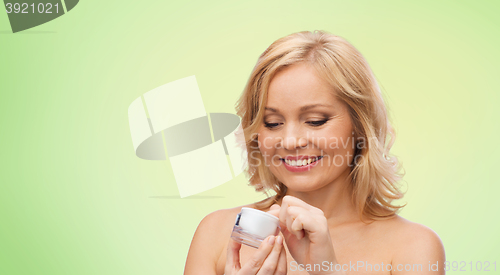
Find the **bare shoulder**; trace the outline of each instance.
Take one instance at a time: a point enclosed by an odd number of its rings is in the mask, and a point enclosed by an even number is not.
[[[392,254],[392,260],[393,266],[400,264],[406,265],[407,264],[416,265],[425,269],[422,271],[430,271],[424,268],[428,268],[429,264],[439,262],[439,268],[441,269],[445,260],[445,255],[444,246],[438,234],[430,228],[424,225],[410,221],[397,215],[393,218],[380,225],[383,230],[388,233],[387,235],[390,239]],[[393,274],[398,274],[398,272],[394,272]]]
[[[430,228],[424,225],[414,222],[408,220],[396,214],[395,218],[389,219],[385,226],[387,230],[389,227],[391,234],[395,240],[399,243],[400,249],[404,249],[404,247],[409,245],[416,246],[414,245],[427,246],[431,245],[436,246],[443,246],[440,238],[436,232]]]
[[[212,212],[203,218],[200,222],[194,234],[188,254],[185,267],[185,274],[200,274],[200,272],[204,274],[215,274],[219,258],[229,240],[235,220],[236,216],[240,212],[242,207],[248,207],[255,208],[255,205],[251,204],[227,209],[223,209]],[[206,273],[209,271],[214,273]]]

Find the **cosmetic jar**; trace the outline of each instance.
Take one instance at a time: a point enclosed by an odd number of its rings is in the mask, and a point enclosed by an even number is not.
[[[266,212],[258,210],[252,208],[242,207],[241,212],[237,215],[231,236],[231,238],[240,243],[257,249],[265,238],[270,235],[278,235],[280,230],[278,218]]]

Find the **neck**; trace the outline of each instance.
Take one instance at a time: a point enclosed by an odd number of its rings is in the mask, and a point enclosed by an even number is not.
[[[350,170],[346,169],[343,174],[334,181],[327,185],[317,190],[306,192],[296,191],[288,189],[285,195],[290,195],[298,198],[310,205],[320,209],[323,211],[328,221],[329,226],[333,227],[342,224],[360,221],[356,205],[352,201],[352,196],[353,190],[352,185],[349,179],[349,174]],[[281,199],[279,202],[281,206]]]

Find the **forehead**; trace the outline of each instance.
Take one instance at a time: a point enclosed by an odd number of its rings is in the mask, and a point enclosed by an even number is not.
[[[317,104],[330,105],[334,106],[340,104],[335,97],[334,90],[326,81],[319,77],[312,65],[302,63],[295,64],[280,71],[274,76],[269,85],[267,100],[267,106],[282,109],[301,111],[302,106]]]

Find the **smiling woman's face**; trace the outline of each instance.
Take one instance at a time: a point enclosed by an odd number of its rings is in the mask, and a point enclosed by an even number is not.
[[[291,190],[302,192],[312,191],[321,188],[338,179],[344,180],[350,171],[354,150],[354,144],[353,129],[347,107],[333,95],[331,89],[326,82],[317,76],[312,66],[304,63],[299,63],[284,69],[276,74],[270,83],[264,120],[258,132],[259,148],[271,172]],[[281,159],[298,159],[303,159],[298,165],[296,161],[289,162]],[[308,165],[306,164],[322,156],[324,157]],[[303,167],[296,167],[305,163]]]

